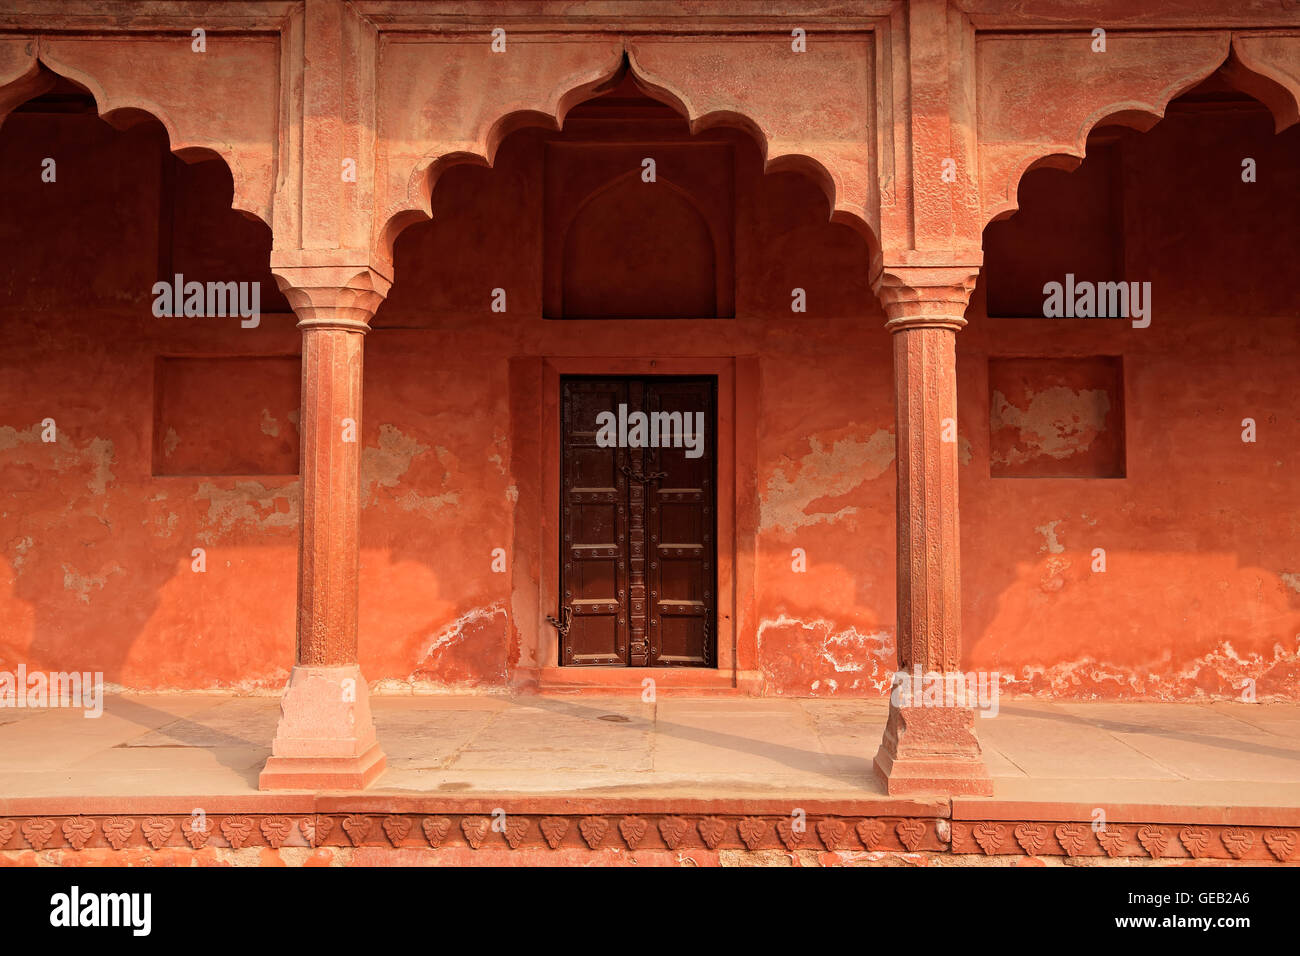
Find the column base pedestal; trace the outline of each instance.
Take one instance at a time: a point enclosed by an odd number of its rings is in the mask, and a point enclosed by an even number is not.
[[[386,758],[378,743],[368,703],[368,689],[357,665],[327,667],[295,665],[281,705],[281,715],[271,755],[258,778],[260,790],[360,790],[372,784],[386,769]]]
[[[992,779],[984,763],[974,728],[975,713],[971,708],[899,706],[891,704],[889,717],[880,748],[874,760],[874,770],[889,795],[947,794],[951,795],[990,796],[994,793]]]

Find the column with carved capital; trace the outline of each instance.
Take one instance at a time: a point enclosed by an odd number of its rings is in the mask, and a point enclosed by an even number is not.
[[[368,688],[358,666],[358,593],[363,340],[371,318],[389,289],[390,281],[367,267],[298,266],[275,268],[277,282],[297,313],[302,334],[301,435],[301,505],[296,660],[281,706],[281,715],[271,755],[259,778],[260,789],[361,789],[373,782],[384,770],[386,760],[377,740],[368,702]]]
[[[979,266],[884,266],[873,284],[889,318],[887,328],[893,333],[897,448],[897,636],[899,667],[885,732],[874,766],[890,794],[944,793],[990,795],[993,787],[975,733],[973,707],[945,704],[959,699],[954,696],[933,698],[911,692],[924,687],[947,688],[960,677],[961,625],[955,334],[965,325],[964,314]],[[929,685],[914,680],[917,675],[931,675]]]

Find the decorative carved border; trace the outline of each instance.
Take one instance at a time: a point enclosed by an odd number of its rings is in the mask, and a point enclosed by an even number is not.
[[[1091,824],[1083,822],[1052,823],[1048,822],[987,821],[952,824],[952,854],[1056,856],[1167,859],[1214,859],[1300,863],[1300,828],[1205,825],[1108,824],[1094,831]]]
[[[789,815],[609,814],[587,815],[498,814],[349,814],[212,814],[199,822],[187,815],[27,817],[0,818],[0,850],[176,848],[327,847],[441,848],[450,847],[529,849],[658,849],[821,850],[920,852],[947,852],[948,820],[911,817],[842,817],[810,815],[801,823]]]
[[[1300,827],[1262,827],[1218,825],[1111,824],[1096,831],[1086,822],[992,821],[951,823],[943,818],[809,815],[802,825],[791,815],[680,814],[513,814],[334,813],[328,814],[213,814],[200,821],[185,815],[0,817],[0,850],[228,848],[336,847],[518,849],[696,849],[917,852],[950,854],[1219,860],[1300,863]]]

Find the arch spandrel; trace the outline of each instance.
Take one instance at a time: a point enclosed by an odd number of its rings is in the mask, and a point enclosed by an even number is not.
[[[1232,81],[1247,93],[1266,104],[1275,117],[1275,132],[1280,132],[1300,120],[1300,34],[1235,34],[1232,43],[1234,59],[1243,69],[1232,71]]]
[[[115,125],[130,125],[142,112],[160,121],[166,130],[171,151],[186,160],[217,156],[230,168],[234,184],[233,207],[271,224],[277,137],[280,61],[279,44],[274,38],[221,36],[209,34],[207,53],[193,52],[189,35],[160,40],[156,37],[104,36],[93,38],[43,37],[39,42],[39,59],[47,68],[89,89],[101,117]]]
[[[694,134],[718,125],[744,129],[760,143],[767,172],[798,171],[816,181],[829,198],[833,221],[845,223],[877,242],[879,205],[872,158],[876,149],[871,118],[873,100],[871,51],[868,40],[820,40],[818,59],[791,53],[788,38],[733,38],[702,53],[700,45],[685,37],[563,40],[535,36],[509,37],[506,54],[493,54],[487,41],[444,43],[448,55],[430,55],[431,41],[381,38],[379,114],[380,196],[376,256],[388,260],[397,235],[406,225],[429,216],[432,190],[438,169],[457,162],[491,163],[497,146],[511,131],[530,124],[559,129],[567,112],[620,74],[625,54],[638,87],[686,115]]]
[[[1105,52],[1092,52],[1092,36],[1082,32],[1070,35],[1038,36],[981,36],[977,41],[978,127],[981,202],[985,224],[1016,209],[1019,179],[1033,166],[1050,157],[1084,157],[1088,132],[1103,119],[1120,117],[1143,123],[1142,116],[1161,118],[1170,100],[1215,72],[1229,55],[1230,33],[1108,33]]]
[[[45,92],[53,85],[54,79],[48,72],[42,70],[36,54],[38,42],[34,37],[0,37],[0,124],[12,110],[29,99]]]
[[[381,37],[376,109],[378,136],[377,256],[388,261],[397,232],[412,222],[428,218],[435,173],[450,162],[491,163],[501,140],[519,126],[536,125],[558,128],[568,110],[617,73],[624,53],[620,39],[565,40],[550,36],[508,35],[506,53],[494,53],[486,39],[439,42],[425,38]]]
[[[873,160],[878,151],[874,127],[875,97],[871,41],[868,37],[816,38],[816,55],[792,53],[788,35],[729,38],[724,44],[680,38],[638,37],[628,39],[628,57],[637,80],[688,116],[694,134],[718,124],[748,129],[763,149],[766,171],[800,171],[819,183],[831,204],[833,219],[858,229],[875,243],[879,235],[879,197]]]

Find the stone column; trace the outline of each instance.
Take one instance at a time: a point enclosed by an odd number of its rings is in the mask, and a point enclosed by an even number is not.
[[[961,659],[961,615],[956,416],[955,341],[979,267],[884,266],[874,285],[889,318],[887,328],[893,333],[897,450],[897,638],[900,675],[908,678],[907,691],[915,674],[959,678]],[[888,722],[874,765],[889,794],[941,793],[991,795],[993,784],[981,757],[971,706],[949,706],[895,692],[891,699]]]
[[[358,663],[357,622],[363,343],[368,323],[389,288],[389,281],[368,269],[327,267],[276,268],[277,281],[298,315],[302,332],[301,441],[301,504],[296,659],[284,697],[271,756],[258,778],[260,789],[362,789],[384,771],[385,757],[379,746],[368,704],[368,690]]]

